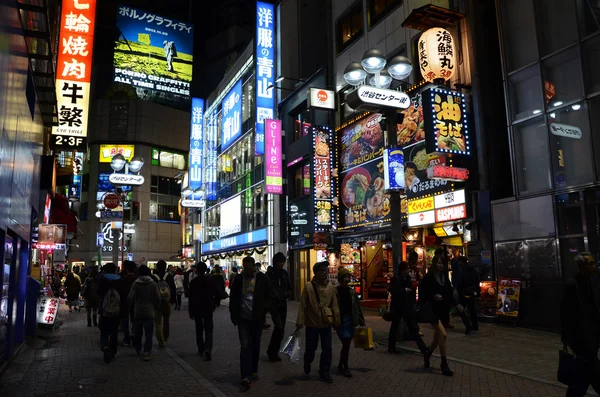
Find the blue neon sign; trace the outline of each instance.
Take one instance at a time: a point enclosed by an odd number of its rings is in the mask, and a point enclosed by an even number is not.
[[[202,175],[203,142],[203,130],[204,108],[204,100],[199,98],[192,98],[192,107],[191,122],[190,141],[189,166],[188,174],[189,183],[189,187],[194,190],[199,189],[202,185],[203,180]]]
[[[202,254],[206,254],[217,251],[224,250],[229,248],[263,242],[268,240],[267,228],[235,236],[225,238],[207,243],[202,244]]]
[[[238,79],[238,81],[229,92],[222,102],[222,130],[221,153],[225,150],[241,136],[242,130],[242,81]]]
[[[274,119],[274,89],[269,87],[275,84],[275,30],[274,5],[258,1],[257,4],[257,9],[255,49],[256,103],[256,122],[255,153],[258,155],[264,155],[265,135],[264,119]]]
[[[217,120],[217,111],[216,109],[206,116],[206,136],[205,149],[206,155],[204,165],[204,180],[206,184],[206,199],[209,201],[215,201],[217,197],[216,194],[216,183],[217,177],[216,173],[217,155],[217,142],[218,134],[217,127],[218,129]]]

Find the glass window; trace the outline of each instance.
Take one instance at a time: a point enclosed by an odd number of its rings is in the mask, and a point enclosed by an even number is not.
[[[551,156],[553,164],[555,187],[559,188],[593,182],[594,178],[594,172],[592,160],[590,131],[587,104],[580,103],[550,113],[549,122]]]
[[[593,145],[596,150],[593,150],[596,168],[596,174],[600,177],[600,114],[600,96],[596,96],[589,100],[589,113],[591,122],[592,140]]]
[[[550,162],[549,155],[548,133],[546,125],[542,117],[538,117],[533,120],[514,126],[514,142],[516,165],[516,170],[519,190],[521,194],[528,194],[549,189],[551,188]]]
[[[582,37],[586,37],[600,30],[600,7],[596,1],[582,0],[576,0],[578,15],[580,34]]]
[[[252,77],[246,81],[243,85],[242,113],[242,123],[246,122],[246,121],[252,117],[252,113],[254,106],[254,78]]]
[[[538,66],[534,65],[509,76],[508,80],[510,97],[510,101],[512,113],[512,119],[517,120],[541,113],[543,108],[542,95],[542,91]]]
[[[110,108],[109,127],[109,136],[122,138],[127,135],[128,123],[128,116],[129,100],[111,100]]]
[[[532,0],[502,0],[502,28],[504,35],[504,44],[506,65],[509,72],[516,70],[533,62],[537,59],[537,48],[533,6]]]
[[[306,102],[302,106],[302,110],[297,110],[297,112],[294,116],[294,141],[297,141],[306,136],[310,133],[310,128],[312,124],[310,123],[311,119],[311,115],[309,109],[306,108]]]
[[[583,86],[579,56],[579,52],[577,46],[544,60],[542,64],[543,68],[546,106],[550,108],[562,105],[564,103],[583,98]],[[550,90],[549,85],[552,87]]]
[[[336,31],[337,49],[338,53],[342,51],[358,39],[363,34],[363,24],[362,1],[356,3],[348,12],[338,19],[336,23]]]
[[[580,192],[575,192],[573,193],[567,193],[556,196],[556,208],[558,219],[558,230],[559,236],[563,236],[574,235],[583,233],[583,223],[581,207],[582,203],[580,199]]]
[[[160,194],[164,194],[168,195],[169,194],[169,190],[170,184],[169,178],[163,177],[159,177],[158,184],[158,193]]]
[[[572,0],[553,0],[551,3],[546,0],[536,0],[536,13],[538,18],[537,23],[539,34],[540,55],[543,56],[549,54],[576,42],[577,40],[576,15],[575,8]]]
[[[597,72],[600,64],[600,34],[590,39],[585,41],[582,46],[583,50],[582,58],[585,80],[586,94],[592,94],[600,91],[600,73]]]
[[[308,161],[296,169],[295,175],[294,194],[294,198],[310,195],[311,179],[311,163]]]
[[[369,27],[371,27],[386,17],[389,12],[390,12],[396,7],[402,4],[404,0],[368,0],[368,13]]]

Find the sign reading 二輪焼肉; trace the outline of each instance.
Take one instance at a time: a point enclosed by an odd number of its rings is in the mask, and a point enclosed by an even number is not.
[[[61,9],[60,34],[58,42],[58,51],[56,79],[56,88],[58,112],[58,125],[51,128],[54,135],[81,137],[86,137],[89,113],[90,88],[96,7],[96,0],[63,0]]]
[[[265,154],[265,126],[264,121],[267,119],[275,119],[275,114],[274,109],[275,105],[274,101],[276,64],[275,51],[277,43],[277,32],[275,28],[275,12],[273,4],[257,1],[256,6],[256,29],[254,59],[255,64],[256,92],[256,122],[255,145],[255,154],[260,155]]]
[[[461,93],[440,88],[432,88],[427,90],[423,94],[423,109],[425,125],[425,137],[428,153],[471,155],[469,119],[467,112],[465,95]]]
[[[463,182],[469,179],[469,170],[465,168],[453,167],[438,165],[428,167],[427,171],[427,175],[430,180],[435,180],[435,179],[451,181],[459,182]]]
[[[511,317],[518,317],[521,283],[521,279],[503,278],[498,278],[497,305],[496,314]]]
[[[133,86],[136,90],[140,98],[153,100],[158,96],[163,101],[175,103],[189,103],[190,97],[190,86],[192,79],[193,53],[193,26],[179,21],[127,6],[119,5],[116,24],[120,34],[115,44],[114,59],[114,81]]]

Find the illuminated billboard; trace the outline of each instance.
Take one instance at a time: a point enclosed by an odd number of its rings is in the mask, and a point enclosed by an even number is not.
[[[276,36],[274,6],[271,4],[258,1],[257,4],[256,22],[255,55],[256,69],[255,73],[256,77],[256,126],[255,153],[262,156],[265,152],[265,126],[264,121],[267,119],[273,119],[275,114],[274,93],[273,87],[275,83],[275,56]]]
[[[126,6],[118,6],[117,26],[121,34],[115,45],[114,64],[114,81],[134,86],[141,98],[153,98],[157,96],[175,102],[190,102],[190,86],[192,79],[193,53],[193,29],[192,25],[130,7]]]

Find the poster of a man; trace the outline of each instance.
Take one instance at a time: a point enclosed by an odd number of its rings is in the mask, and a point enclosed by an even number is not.
[[[171,72],[173,69],[172,62],[174,57],[177,57],[177,50],[174,42],[165,40],[163,44],[164,51],[167,62],[167,70]]]

